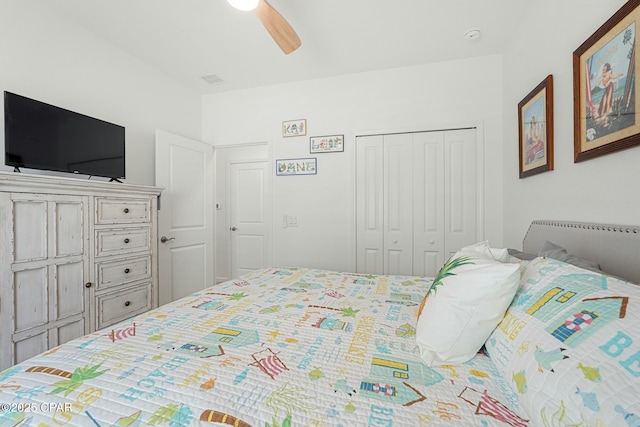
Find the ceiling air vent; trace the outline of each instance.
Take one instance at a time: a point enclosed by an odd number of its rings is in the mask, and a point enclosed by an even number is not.
[[[211,85],[215,85],[224,83],[224,82],[218,75],[212,74],[210,75],[202,76],[201,78],[209,84]]]

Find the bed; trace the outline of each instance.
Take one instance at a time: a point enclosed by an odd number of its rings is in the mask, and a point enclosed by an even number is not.
[[[416,342],[416,314],[433,280],[421,277],[366,275],[305,268],[271,268],[260,270],[199,292],[87,336],[81,337],[0,372],[0,426],[136,426],[149,425],[168,426],[213,425],[284,427],[289,426],[481,426],[640,425],[640,406],[631,398],[603,398],[615,388],[629,394],[640,391],[640,350],[636,358],[633,346],[640,347],[637,334],[638,317],[633,309],[637,287],[607,274],[584,270],[571,264],[542,257],[526,261],[510,260],[521,265],[519,288],[505,315],[480,352],[463,363],[427,367]],[[537,335],[555,320],[554,310],[526,314],[540,290],[560,281],[568,286],[566,278],[578,275],[589,283],[600,280],[589,295],[577,295],[593,315],[594,294],[614,292],[616,297],[604,296],[600,299],[619,310],[622,299],[627,313],[620,322],[600,327],[600,320],[591,319],[589,326],[608,333],[602,348],[583,360],[579,358],[581,345],[589,345],[598,335],[570,337],[560,346]],[[616,233],[637,266],[639,241],[637,228],[628,227],[632,233]],[[537,252],[538,237],[550,227],[533,223],[521,252]],[[555,243],[573,245],[575,235],[584,234],[584,228],[571,228],[574,232]],[[638,273],[626,263],[618,275],[631,280]],[[607,266],[607,250],[592,259]],[[562,394],[558,399],[549,385]]]

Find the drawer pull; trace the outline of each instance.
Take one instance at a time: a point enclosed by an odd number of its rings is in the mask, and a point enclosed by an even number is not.
[[[129,208],[125,208],[124,211],[125,215],[127,213],[129,213]]]
[[[127,307],[132,303],[129,301],[127,301],[123,304]]]
[[[131,241],[130,240],[129,238],[125,238],[124,241],[125,244],[127,244]]]
[[[125,274],[128,274],[130,271],[129,267],[128,269],[127,267],[124,271]]]
[[[85,285],[86,288],[90,288],[92,287],[92,283],[91,282],[87,282]]]

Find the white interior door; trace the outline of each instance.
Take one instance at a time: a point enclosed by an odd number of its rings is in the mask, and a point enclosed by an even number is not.
[[[158,234],[160,240],[158,244],[159,274],[159,303],[164,304],[205,288],[214,284],[213,207],[213,191],[214,179],[213,148],[206,144],[163,131],[156,131],[156,185],[163,188],[158,216],[159,227]]]
[[[268,162],[264,161],[229,163],[229,199],[230,203],[229,224],[231,259],[231,276],[236,277],[256,269],[269,267],[269,226],[271,222],[271,211],[268,194],[269,195]]]

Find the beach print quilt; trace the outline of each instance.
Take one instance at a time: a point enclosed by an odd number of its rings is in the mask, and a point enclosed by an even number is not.
[[[301,268],[272,268],[257,271],[196,293],[103,330],[75,340],[0,372],[0,426],[234,426],[238,427],[333,426],[525,426],[529,424],[509,408],[517,404],[518,397],[487,356],[480,354],[463,365],[429,368],[421,362],[415,338],[416,310],[431,282],[420,277],[362,275]]]
[[[531,425],[552,426],[640,427],[640,347],[638,341],[640,326],[640,286],[549,258],[537,258],[526,265],[521,280],[521,286],[504,318],[486,342],[486,348],[502,376],[508,380],[520,403],[512,406],[529,419]]]

